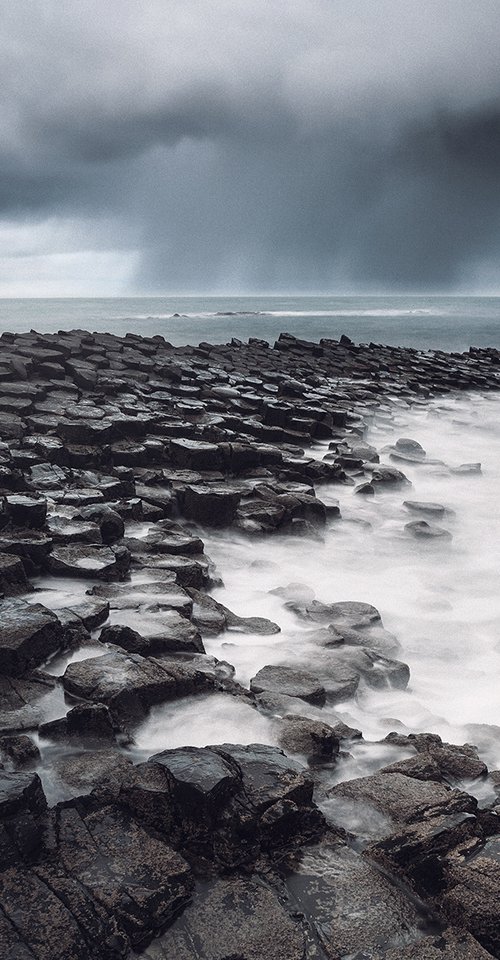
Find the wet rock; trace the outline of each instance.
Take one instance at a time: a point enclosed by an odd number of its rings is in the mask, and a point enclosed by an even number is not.
[[[407,689],[410,677],[410,670],[406,663],[388,658],[366,647],[351,648],[346,645],[340,649],[335,648],[329,656],[323,656],[320,661],[314,660],[314,667],[321,675],[332,669],[336,671],[343,666],[360,675],[368,686],[381,689],[391,686],[400,689]]]
[[[0,732],[9,733],[35,729],[44,717],[46,701],[54,696],[55,681],[50,677],[33,673],[24,678],[0,676]]]
[[[200,485],[196,486],[186,485],[181,501],[181,508],[184,516],[190,519],[213,526],[222,526],[231,524],[235,518],[241,496],[240,492],[221,485]]]
[[[113,783],[127,774],[132,765],[131,761],[114,749],[87,750],[72,754],[64,753],[54,759],[53,764],[54,775],[68,788],[65,792],[75,795],[89,794],[96,785],[104,786],[109,782]]]
[[[494,837],[486,841],[482,848],[463,861],[448,860],[445,870],[445,891],[440,901],[441,910],[451,923],[466,929],[477,939],[482,946],[496,957],[500,956],[500,904],[498,896],[498,887],[500,880],[500,838]]]
[[[409,484],[410,482],[406,476],[396,468],[386,465],[381,464],[376,467],[371,469],[371,483],[378,486],[385,485],[398,485]]]
[[[198,471],[219,470],[223,464],[223,458],[218,446],[214,444],[201,441],[186,439],[177,439],[170,442],[170,451],[173,463],[177,468]]]
[[[369,803],[397,822],[408,823],[443,814],[465,813],[474,813],[476,809],[476,801],[471,797],[457,790],[451,790],[443,785],[437,783],[418,780],[399,773],[380,773],[374,775],[338,784],[328,792],[331,797],[346,799],[361,803]]]
[[[7,596],[15,596],[16,594],[29,592],[31,586],[26,576],[26,572],[21,559],[13,555],[5,554],[0,554],[0,594]]]
[[[174,610],[165,610],[157,614],[149,612],[142,613],[139,609],[136,616],[128,619],[134,626],[117,623],[105,626],[100,635],[100,642],[115,644],[132,653],[136,653],[146,656],[160,656],[166,652],[205,653],[201,637],[196,628],[190,621]]]
[[[28,529],[42,529],[45,523],[47,511],[47,500],[43,497],[39,497],[22,494],[13,494],[5,497],[5,504],[7,513],[11,523],[17,527]]]
[[[383,960],[488,960],[492,955],[483,949],[476,939],[466,932],[458,928],[448,928],[440,933],[419,940],[415,943],[405,947],[398,947],[383,953]],[[378,956],[375,960],[379,960]]]
[[[376,608],[367,603],[355,601],[345,601],[329,604],[314,600],[309,603],[303,604],[287,604],[303,618],[319,623],[327,623],[332,624],[337,628],[362,629],[381,622],[380,614]]]
[[[440,538],[445,539],[451,539],[452,535],[449,531],[434,524],[429,523],[423,519],[419,521],[412,521],[409,523],[405,524],[405,530],[416,538],[429,539],[436,539]]]
[[[329,841],[323,842],[304,851],[287,878],[287,886],[296,910],[300,911],[315,931],[326,957],[373,957],[377,950],[411,943],[418,934],[421,918],[414,904],[394,885],[369,863],[348,847]]]
[[[62,545],[72,545],[84,543],[95,545],[100,545],[102,542],[101,532],[97,524],[92,523],[79,522],[59,516],[52,516],[48,518],[46,528],[54,543]]]
[[[465,463],[455,467],[450,468],[450,472],[454,474],[461,475],[479,475],[482,471],[481,467],[481,463]]]
[[[412,512],[429,514],[434,517],[441,517],[446,513],[445,508],[443,505],[436,503],[424,501],[413,501],[405,500],[402,505]]]
[[[96,545],[66,546],[55,545],[49,560],[49,567],[51,572],[67,576],[114,580],[124,579],[130,563],[130,552],[125,548],[119,548],[113,551],[109,547]]]
[[[255,693],[273,693],[298,698],[310,703],[322,705],[325,701],[325,689],[319,680],[305,670],[297,670],[284,666],[269,665],[262,668],[250,682],[250,689]]]
[[[118,512],[106,504],[92,504],[85,507],[80,508],[78,515],[85,521],[89,521],[98,525],[101,535],[102,541],[108,545],[115,543],[123,537],[125,527],[123,519]]]
[[[2,602],[2,620],[0,628],[0,673],[17,676],[41,664],[62,647],[64,642],[64,632],[56,615],[40,604],[31,604],[15,599],[9,599]]]
[[[195,894],[194,903],[186,910],[176,925],[162,937],[144,955],[154,960],[217,960],[221,958],[246,960],[303,960],[305,953],[305,932],[298,918],[289,915],[270,888],[252,879],[237,877],[215,881]]]
[[[339,751],[339,741],[333,728],[326,723],[299,716],[288,715],[283,718],[278,731],[278,738],[280,745],[288,753],[301,754],[315,761],[330,761],[335,758]]]
[[[32,739],[25,735],[20,735],[16,736],[5,736],[0,738],[0,754],[13,761],[16,766],[24,766],[24,765],[37,762],[40,758],[40,754],[38,748]]]
[[[193,612],[193,621],[199,625],[200,629],[207,628],[211,632],[219,632],[223,629],[230,629],[244,633],[264,635],[274,635],[280,632],[280,627],[272,621],[261,617],[240,617],[210,596],[194,589],[188,589],[189,595],[193,598],[195,605]]]
[[[35,772],[8,772],[0,769],[0,820],[27,812],[36,814],[45,812],[46,802],[40,779]]]
[[[41,737],[56,740],[75,738],[79,741],[94,740],[114,741],[117,728],[109,710],[104,704],[97,703],[93,704],[80,704],[69,710],[65,717],[44,723],[39,726],[39,733]]]
[[[80,698],[106,704],[115,715],[134,718],[144,716],[152,705],[213,688],[215,681],[189,664],[143,657],[135,654],[110,653],[101,657],[83,660],[69,664],[63,677],[63,686],[68,693]]]
[[[475,779],[486,775],[488,771],[486,764],[479,759],[477,748],[470,744],[458,745],[445,743],[437,734],[411,734],[407,736],[393,733],[384,738],[389,742],[414,748],[418,755],[436,764],[442,777],[454,780],[460,780]]]
[[[358,495],[370,496],[374,496],[375,492],[375,489],[372,483],[366,482],[357,485],[354,490],[354,493]]]
[[[0,535],[0,554],[4,553],[17,556],[21,558],[24,568],[28,576],[38,575],[43,567],[47,564],[47,559],[52,548],[52,539],[41,532],[35,531],[3,531]]]
[[[176,804],[180,804],[184,812],[190,810],[192,815],[207,815],[213,818],[224,802],[240,788],[241,778],[238,768],[226,760],[218,753],[208,748],[184,747],[177,749],[164,751],[150,758],[149,763],[161,766],[168,774]]]
[[[199,590],[208,578],[206,562],[199,562],[203,559],[198,555],[194,557],[167,555],[154,556],[150,554],[140,555],[134,557],[134,565],[144,570],[145,574],[155,580],[159,575],[170,573],[183,588],[192,587]]]
[[[309,805],[312,801],[313,783],[301,766],[289,758],[278,748],[262,744],[239,745],[229,744],[222,744],[210,748],[236,763],[242,776],[243,789],[251,804],[260,814],[272,808],[278,803],[289,801],[298,805]],[[286,812],[281,809],[277,813]]]

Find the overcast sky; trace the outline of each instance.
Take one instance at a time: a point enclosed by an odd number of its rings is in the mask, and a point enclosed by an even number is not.
[[[0,296],[116,295],[132,293],[441,291],[500,292],[500,0],[0,0]]]

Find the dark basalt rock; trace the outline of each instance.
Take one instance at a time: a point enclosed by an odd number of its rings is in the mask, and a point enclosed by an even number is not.
[[[483,947],[496,957],[500,956],[500,905],[498,895],[498,888],[500,880],[500,838],[496,837],[487,840],[483,847],[464,860],[448,860],[445,869],[445,884],[444,894],[440,900],[441,910],[451,923],[466,929],[476,938]]]
[[[72,577],[85,577],[93,579],[118,580],[124,579],[130,564],[130,553],[126,548],[120,547],[114,550],[106,546],[91,545],[65,546],[55,545],[49,559],[50,572]]]
[[[305,670],[298,670],[283,666],[268,665],[262,668],[250,682],[250,689],[255,693],[274,693],[301,699],[309,703],[322,705],[325,701],[325,689],[318,678],[312,675]]]
[[[46,528],[52,539],[55,544],[66,545],[74,545],[85,544],[100,545],[102,541],[100,529],[97,524],[89,522],[79,522],[56,515],[48,518]]]
[[[65,717],[44,723],[39,726],[39,736],[54,740],[68,739],[87,740],[97,740],[114,741],[117,729],[109,710],[104,704],[97,703],[93,704],[80,704],[69,710]]]
[[[32,588],[26,576],[26,572],[21,559],[13,555],[5,554],[0,554],[0,594],[7,596],[14,596],[17,594],[29,592]]]
[[[193,599],[195,606],[193,610],[193,622],[197,624],[201,630],[205,629],[209,633],[218,633],[225,629],[229,629],[243,633],[265,635],[274,635],[280,632],[280,627],[272,621],[261,617],[240,617],[210,596],[188,587],[188,593]]]
[[[191,622],[174,610],[165,610],[158,614],[147,612],[142,613],[139,609],[137,616],[131,621],[138,626],[141,632],[124,624],[114,624],[104,627],[100,635],[100,642],[116,644],[131,653],[136,653],[146,656],[160,656],[167,652],[205,653],[201,637],[196,628]]]
[[[17,676],[41,664],[64,645],[64,631],[56,615],[40,604],[31,604],[21,600],[9,599],[2,602],[2,621],[0,629],[0,673]]]
[[[5,499],[5,505],[8,516],[13,526],[29,529],[42,529],[45,523],[47,512],[47,500],[43,497],[38,497],[22,494],[10,494]]]
[[[240,492],[221,485],[201,485],[196,486],[186,485],[180,503],[182,512],[185,517],[212,526],[220,526],[229,525],[235,518],[241,496]]]
[[[476,813],[477,802],[470,796],[457,790],[452,790],[438,783],[423,781],[396,772],[377,774],[338,784],[329,791],[329,797],[345,799],[361,803],[369,803],[398,823],[411,823],[426,818],[458,813]]]
[[[106,704],[114,714],[127,718],[136,718],[144,716],[152,705],[200,691],[212,689],[215,681],[189,664],[143,657],[135,654],[110,653],[98,658],[83,660],[69,664],[63,677],[63,686],[67,692],[77,697]]]
[[[22,766],[35,763],[40,759],[40,753],[37,746],[31,738],[25,735],[19,735],[17,736],[4,736],[0,738],[0,754],[12,761],[17,766]]]
[[[413,501],[405,500],[402,505],[412,512],[428,514],[434,517],[443,517],[446,511],[443,505],[431,502],[423,501]]]
[[[458,928],[448,928],[438,934],[420,939],[415,944],[390,950],[374,960],[490,960],[492,955],[484,950],[475,938]]]
[[[40,779],[35,772],[8,772],[0,769],[0,820],[28,812],[36,814],[45,812],[46,802]]]
[[[124,521],[118,512],[106,504],[92,504],[85,507],[79,508],[78,515],[84,521],[89,521],[97,524],[100,530],[102,541],[108,545],[115,543],[123,537],[125,528]]]
[[[278,739],[280,744],[287,753],[301,754],[315,761],[326,760],[330,761],[335,758],[339,751],[339,741],[334,729],[326,723],[297,715],[286,715],[282,721],[278,733]]]
[[[388,485],[400,485],[409,484],[410,482],[406,476],[396,468],[386,465],[381,464],[371,469],[371,483],[377,486]]]

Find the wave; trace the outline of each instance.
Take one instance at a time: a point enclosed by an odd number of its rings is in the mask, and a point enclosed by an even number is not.
[[[386,309],[376,308],[378,309],[326,310],[282,310],[254,311],[250,310],[232,311],[201,311],[181,313],[136,314],[125,316],[116,316],[108,319],[116,322],[181,320],[199,320],[216,319],[221,320],[233,318],[316,318],[320,317],[327,318],[401,318],[411,316],[440,316],[445,315],[445,311],[434,309]]]

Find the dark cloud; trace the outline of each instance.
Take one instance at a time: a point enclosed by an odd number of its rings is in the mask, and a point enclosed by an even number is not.
[[[443,289],[470,283],[476,266],[500,255],[500,64],[497,50],[500,10],[497,0],[377,0],[213,0],[151,0],[139,5],[133,0],[78,0],[0,0],[2,27],[0,45],[0,212],[5,219],[78,218],[94,233],[100,217],[108,217],[108,242],[138,250],[133,288],[159,292],[219,289],[340,290],[348,288]]]

